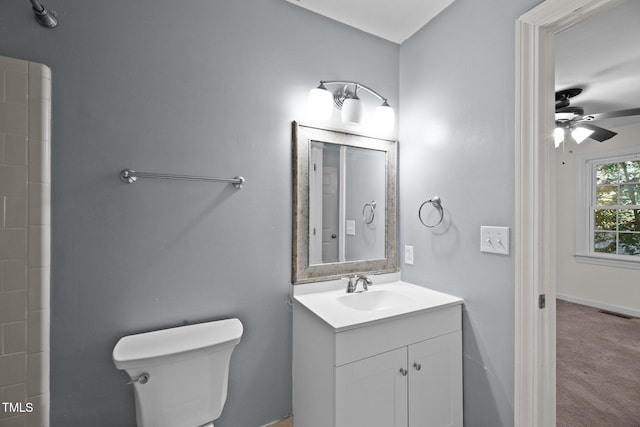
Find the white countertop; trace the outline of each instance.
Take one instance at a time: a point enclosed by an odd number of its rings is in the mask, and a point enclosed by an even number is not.
[[[310,293],[302,293],[294,292],[293,297],[294,301],[301,304],[336,330],[348,329],[384,319],[399,316],[408,315],[421,311],[442,308],[462,304],[464,300],[454,296],[402,281],[393,281],[393,282],[370,285],[368,292],[388,291],[398,295],[402,302],[401,304],[397,303],[388,308],[369,310],[359,310],[351,308],[339,302],[339,298],[343,297],[352,298],[357,298],[359,294],[346,294],[346,285],[339,289]]]

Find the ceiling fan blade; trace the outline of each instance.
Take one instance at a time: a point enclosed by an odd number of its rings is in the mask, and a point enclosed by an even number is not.
[[[621,117],[640,115],[640,108],[634,108],[630,109],[620,110],[602,113],[592,114],[584,116],[582,120],[590,121]]]
[[[579,126],[593,131],[593,133],[588,137],[599,142],[605,141],[617,135],[617,133],[592,124],[590,123],[586,123],[580,120]]]

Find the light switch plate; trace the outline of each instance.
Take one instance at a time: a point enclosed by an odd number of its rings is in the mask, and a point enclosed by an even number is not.
[[[507,255],[509,254],[509,244],[510,240],[508,227],[485,226],[481,226],[481,241],[480,250],[483,252]]]
[[[355,235],[356,233],[355,220],[346,220],[346,234],[349,235]]]

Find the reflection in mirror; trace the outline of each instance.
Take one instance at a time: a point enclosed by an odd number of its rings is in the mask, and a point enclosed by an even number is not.
[[[330,279],[356,273],[377,273],[397,271],[396,228],[396,143],[393,141],[306,126],[293,122],[294,163],[294,200],[293,283],[302,283]]]
[[[309,192],[309,261],[311,265],[338,262],[385,258],[384,236],[386,187],[385,183],[386,153],[382,151],[315,141],[311,141],[310,153]]]

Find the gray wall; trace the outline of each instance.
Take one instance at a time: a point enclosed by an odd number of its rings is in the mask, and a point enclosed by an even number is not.
[[[232,358],[228,401],[217,427],[255,427],[291,413],[291,316],[287,303],[291,264],[291,152],[290,121],[303,117],[308,91],[321,79],[356,79],[377,89],[398,106],[398,46],[317,16],[280,0],[254,0],[174,2],[170,0],[112,1],[49,0],[46,4],[58,12],[60,27],[51,31],[36,25],[28,1],[14,0],[0,4],[0,54],[48,64],[53,74],[53,175],[51,415],[53,427],[135,426],[133,396],[125,374],[115,369],[110,358],[113,345],[122,335],[191,322],[236,316],[245,324],[245,333]],[[128,187],[117,179],[117,172],[126,166],[145,171],[220,176],[244,175],[248,184],[240,191],[218,184],[147,180]]]
[[[402,45],[400,53],[400,175],[399,179],[402,243],[414,246],[415,266],[402,265],[403,279],[465,298],[464,327],[464,401],[465,427],[508,426],[513,425],[514,257],[479,253],[480,225],[510,226],[513,237],[514,214],[514,133],[515,19],[537,4],[539,0],[457,0],[431,23]],[[421,203],[435,194],[440,196],[451,225],[446,232],[429,230],[418,223],[417,210]]]

